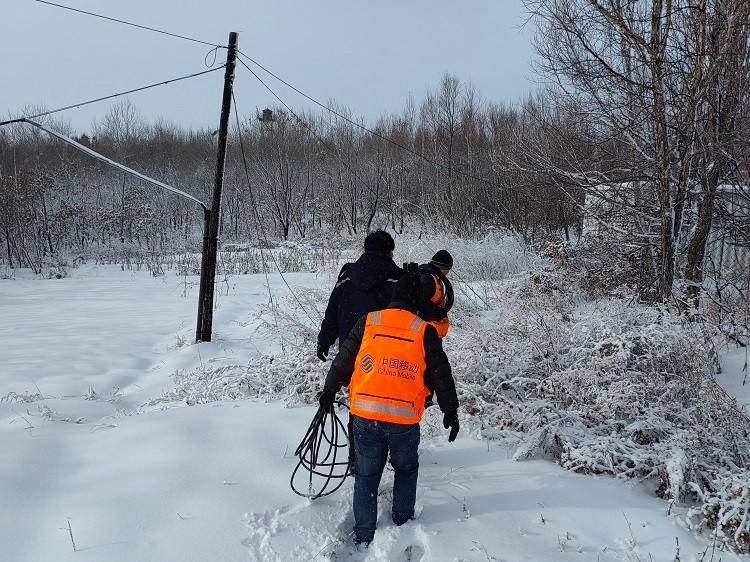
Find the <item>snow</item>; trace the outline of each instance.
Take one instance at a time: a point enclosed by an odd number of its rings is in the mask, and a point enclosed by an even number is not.
[[[18,463],[5,463],[0,473],[8,489],[22,492],[4,507],[8,521],[3,524],[2,543],[15,560],[246,560],[310,560],[350,528],[351,484],[336,496],[311,503],[290,493],[287,480],[294,461],[283,453],[295,446],[301,430],[312,416],[312,408],[285,409],[278,405],[242,402],[171,409],[128,418],[116,428],[92,432],[75,425],[54,425],[34,431],[34,437],[19,440],[4,434],[4,442],[10,441],[9,457]],[[371,560],[390,560],[413,542],[436,560],[482,559],[480,548],[508,560],[578,560],[598,554],[601,560],[618,560],[626,553],[669,552],[676,537],[696,551],[701,548],[691,536],[664,517],[664,503],[612,479],[577,476],[544,461],[513,462],[506,451],[466,438],[449,445],[441,440],[426,444],[421,453],[420,518],[399,530],[387,519],[387,500],[382,502],[380,533],[371,548]],[[70,519],[79,553],[72,553],[67,534],[59,530]],[[637,544],[631,546],[626,516],[633,526]]]
[[[219,288],[215,342],[193,346],[196,279],[123,271],[116,267],[86,267],[61,280],[0,280],[3,354],[0,381],[0,434],[5,462],[0,463],[0,557],[11,561],[318,560],[349,558],[348,547],[340,542],[351,529],[351,480],[336,495],[311,502],[293,495],[287,482],[296,461],[291,454],[313,415],[311,407],[286,408],[282,404],[243,400],[194,405],[154,401],[174,387],[174,372],[209,365],[239,365],[267,353],[289,353],[296,336],[294,330],[273,330],[264,275],[235,276]],[[381,489],[379,530],[368,552],[352,554],[354,560],[407,560],[407,548],[413,560],[645,560],[673,560],[677,538],[683,560],[699,559],[709,542],[682,528],[677,518],[667,515],[668,505],[642,485],[610,478],[572,474],[545,460],[514,462],[514,451],[464,433],[450,445],[434,411],[429,413],[423,426],[417,520],[397,529],[390,521],[388,507],[391,473],[387,471]],[[289,274],[289,283],[303,291],[328,288],[332,281],[328,273]],[[271,276],[271,290],[277,298],[287,291],[279,277]],[[67,527],[69,521],[78,551],[74,553]],[[743,559],[722,553],[722,560]],[[326,366],[318,365],[321,382]]]
[[[720,361],[721,365],[721,372],[717,374],[717,382],[733,397],[737,399],[739,405],[743,407],[750,405],[750,373],[748,373],[748,349],[734,346],[721,355]]]
[[[100,394],[111,393],[115,387],[121,392],[120,407],[134,407],[170,387],[169,373],[186,366],[229,359],[233,356],[240,360],[268,349],[269,342],[259,342],[250,337],[260,322],[251,315],[269,300],[263,276],[232,277],[229,288],[217,285],[215,320],[215,342],[192,347],[195,331],[197,280],[192,278],[186,286],[182,278],[171,276],[154,278],[143,272],[121,272],[117,266],[101,266],[74,270],[74,276],[57,280],[0,280],[0,301],[6,321],[0,329],[0,337],[6,342],[0,396],[10,391],[26,390],[60,398],[81,397],[90,385]],[[313,274],[291,274],[286,277],[291,283],[312,285],[318,282]],[[286,291],[279,276],[271,276],[271,288],[277,295]]]

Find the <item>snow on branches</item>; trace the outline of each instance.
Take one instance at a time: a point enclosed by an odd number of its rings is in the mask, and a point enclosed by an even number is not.
[[[644,306],[624,297],[592,300],[581,290],[579,277],[569,270],[551,269],[505,283],[502,304],[494,311],[474,318],[448,342],[466,422],[475,424],[486,438],[514,438],[519,444],[514,458],[520,460],[536,457],[554,458],[563,468],[582,473],[605,474],[648,482],[660,497],[689,505],[686,517],[689,527],[716,533],[717,540],[735,551],[750,551],[750,504],[748,500],[750,448],[747,440],[750,424],[742,412],[719,392],[714,381],[715,366],[712,342],[700,324],[684,320],[666,308]]]

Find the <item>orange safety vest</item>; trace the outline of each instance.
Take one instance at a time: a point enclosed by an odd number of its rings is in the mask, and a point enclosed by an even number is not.
[[[447,292],[446,288],[443,282],[440,277],[434,274],[431,274],[435,286],[433,294],[431,297],[430,301],[434,304],[442,308],[445,308],[447,304],[446,302]]]
[[[429,392],[424,383],[426,367],[424,343],[424,336],[427,323],[411,312],[400,309],[386,309],[368,314],[362,341],[349,387],[350,413],[363,418],[402,424],[420,423],[425,407],[425,399]]]
[[[432,303],[441,308],[445,308],[447,305],[447,290],[443,282],[438,275],[430,274],[434,282],[434,292],[430,299]],[[436,329],[440,338],[443,339],[447,335],[451,325],[447,316],[440,320],[430,322]]]
[[[444,319],[429,322],[429,324],[433,326],[436,330],[440,339],[444,339],[448,333],[450,328],[450,322],[447,316],[443,318]]]

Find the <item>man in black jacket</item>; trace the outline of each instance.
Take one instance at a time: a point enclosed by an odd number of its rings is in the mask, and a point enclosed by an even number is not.
[[[340,347],[327,376],[324,389],[319,398],[322,408],[332,408],[336,394],[342,386],[349,386],[350,417],[353,423],[353,446],[355,450],[355,484],[353,502],[355,543],[367,544],[372,541],[376,529],[378,486],[389,454],[394,473],[392,519],[399,526],[414,517],[418,468],[419,423],[425,408],[426,395],[433,392],[444,415],[443,426],[451,429],[448,441],[453,442],[459,430],[458,400],[450,365],[435,327],[421,319],[416,313],[421,299],[422,288],[418,274],[406,274],[396,284],[392,301],[387,309],[373,312],[359,319]]]
[[[367,313],[384,308],[390,302],[394,285],[404,272],[392,261],[395,244],[393,239],[386,231],[378,230],[367,235],[364,244],[364,253],[356,262],[345,264],[340,272],[335,286],[330,296],[317,340],[317,356],[322,361],[326,360],[330,348],[338,337],[339,343],[343,342],[356,322]]]

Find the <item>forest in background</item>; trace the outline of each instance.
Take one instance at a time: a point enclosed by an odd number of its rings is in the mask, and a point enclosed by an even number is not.
[[[530,107],[517,109],[484,102],[474,88],[447,74],[419,106],[411,99],[402,113],[382,117],[372,128],[375,135],[326,114],[291,113],[285,108],[272,107],[272,121],[262,119],[262,113],[248,115],[240,120],[251,185],[245,176],[236,123],[230,138],[224,188],[221,230],[224,241],[245,241],[257,238],[254,210],[257,206],[265,237],[283,239],[307,237],[324,232],[361,233],[380,227],[402,232],[407,223],[444,227],[457,232],[480,233],[489,226],[513,228],[531,240],[539,230],[556,231],[578,227],[580,215],[552,181],[523,185],[525,173],[508,170],[504,163],[522,121],[531,122]],[[152,250],[182,248],[185,236],[194,241],[203,223],[199,208],[166,194],[157,193],[22,124],[0,130],[5,259],[26,266],[50,256],[128,243]],[[104,118],[76,140],[114,159],[207,201],[215,167],[216,137],[210,130],[192,131],[168,122],[144,123],[134,103],[128,100],[113,105]],[[52,120],[50,126],[71,133],[67,123]],[[337,106],[336,110],[365,125],[347,109]]]
[[[476,236],[490,228],[509,229],[528,242],[565,241],[593,247],[592,257],[618,263],[624,279],[647,300],[666,301],[678,294],[685,304],[695,303],[706,274],[736,287],[748,268],[750,206],[748,145],[750,4],[741,0],[660,1],[529,0],[525,3],[537,27],[537,74],[547,83],[539,92],[513,105],[491,102],[473,86],[448,73],[419,100],[407,99],[404,109],[366,124],[354,111],[330,101],[328,106],[347,119],[325,110],[296,113],[286,105],[248,114],[241,110],[230,139],[221,221],[222,242],[252,242],[358,234],[380,227],[396,231],[442,230]],[[199,245],[202,217],[198,206],[150,189],[19,123],[0,129],[0,257],[7,268],[28,267],[39,273],[56,261],[195,250]],[[146,123],[130,99],[111,106],[105,116],[77,138],[82,144],[207,201],[214,174],[216,135],[210,130],[192,130],[164,121]],[[710,244],[718,242],[740,252],[740,259],[717,266]],[[50,119],[46,124],[73,135],[66,121]],[[247,176],[240,149],[247,155]]]

